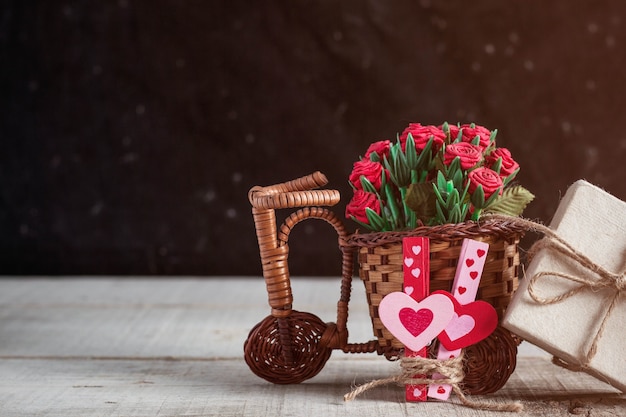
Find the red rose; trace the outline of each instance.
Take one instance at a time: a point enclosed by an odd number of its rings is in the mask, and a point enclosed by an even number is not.
[[[472,195],[479,185],[482,185],[485,201],[497,191],[501,194],[503,183],[501,177],[494,171],[486,167],[482,167],[471,171],[468,175],[469,187],[469,193]]]
[[[509,150],[505,148],[497,148],[486,157],[486,161],[488,166],[492,168],[499,158],[502,158],[502,161],[500,171],[500,176],[506,178],[518,169],[519,169],[519,164],[513,159]]]
[[[490,139],[491,135],[491,131],[490,131],[484,127],[476,125],[473,129],[470,124],[463,124],[460,128],[455,125],[449,125],[450,135],[453,142],[458,136],[460,130],[462,130],[462,142],[472,143],[476,136],[479,136],[480,141],[478,146],[483,150],[489,147],[491,143]]]
[[[349,181],[353,184],[356,189],[363,189],[360,179],[363,174],[372,184],[377,190],[380,190],[382,181],[383,166],[380,163],[371,161],[367,159],[363,159],[354,163],[353,170],[349,177]]]
[[[466,142],[461,142],[448,145],[445,149],[444,158],[444,164],[449,166],[456,157],[460,157],[461,168],[465,170],[469,169],[477,165],[480,161],[482,157],[482,152],[478,147]]]
[[[367,150],[364,158],[368,160],[370,159],[370,155],[374,152],[376,152],[380,158],[380,160],[384,160],[384,156],[388,156],[390,151],[391,142],[388,140],[385,140],[372,143]]]
[[[353,197],[346,207],[346,218],[351,219],[353,215],[358,220],[364,223],[368,223],[368,220],[365,211],[368,207],[380,215],[380,203],[376,195],[372,193],[366,192],[358,188],[354,193]]]
[[[399,138],[403,150],[406,150],[406,141],[410,132],[415,143],[416,150],[419,152],[424,149],[430,139],[433,138],[432,150],[435,152],[440,149],[443,144],[446,137],[445,133],[439,128],[435,126],[423,126],[419,123],[410,123],[408,127],[403,131]]]

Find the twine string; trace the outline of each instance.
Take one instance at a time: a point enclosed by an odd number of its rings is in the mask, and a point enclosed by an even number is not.
[[[608,321],[621,295],[626,289],[626,271],[617,274],[610,271],[593,261],[584,254],[575,248],[551,229],[543,225],[527,219],[496,215],[492,215],[488,218],[503,219],[544,235],[544,238],[535,243],[528,252],[528,258],[531,259],[542,249],[552,250],[563,256],[572,260],[576,264],[590,272],[592,276],[579,276],[572,274],[555,271],[541,271],[534,274],[529,281],[528,292],[531,298],[539,304],[546,305],[558,303],[575,295],[584,290],[598,291],[604,289],[612,289],[613,291],[610,297],[610,301],[599,327],[583,360],[580,365],[571,365],[562,359],[555,357],[552,362],[571,370],[583,370],[587,368],[597,352],[599,342],[605,330]],[[571,281],[579,285],[564,293],[548,298],[541,297],[537,292],[536,285],[539,280],[547,275]],[[593,279],[594,274],[598,279]]]
[[[344,395],[344,401],[351,401],[364,392],[377,387],[393,383],[400,385],[432,385],[430,384],[450,385],[462,404],[468,407],[476,409],[495,411],[500,411],[519,412],[523,410],[522,404],[518,402],[503,403],[499,403],[471,400],[465,396],[459,385],[463,380],[465,375],[463,369],[463,353],[457,357],[445,360],[417,357],[409,357],[403,356],[400,361],[401,373],[387,378],[372,381],[354,388],[352,391]],[[424,377],[415,377],[415,375],[430,375],[434,373],[437,373],[444,377],[435,379]]]
[[[604,316],[581,365],[572,365],[558,357],[552,358],[555,364],[574,370],[585,370],[597,352],[599,342],[605,330],[609,318],[612,314],[622,293],[626,290],[626,270],[618,274],[609,271],[589,258],[570,244],[547,226],[525,218],[493,214],[487,214],[481,219],[499,221],[506,225],[512,225],[534,232],[543,234],[544,238],[535,243],[528,252],[529,260],[541,249],[552,250],[572,260],[576,264],[595,275],[598,279],[555,271],[541,271],[533,275],[529,282],[528,291],[531,298],[536,302],[543,305],[558,303],[585,290],[598,291],[604,289],[614,290]],[[372,381],[355,388],[344,396],[344,401],[351,401],[364,392],[379,386],[394,383],[401,385],[420,385],[443,384],[450,385],[462,404],[471,408],[496,411],[509,411],[518,412],[524,410],[520,402],[500,403],[468,400],[459,385],[464,379],[461,356],[443,361],[428,358],[410,357],[401,357],[401,373],[392,377]],[[571,281],[579,285],[564,293],[550,298],[542,298],[535,288],[537,281],[546,276],[552,276]],[[416,373],[429,375],[436,372],[445,377],[440,379],[422,378],[415,378]]]

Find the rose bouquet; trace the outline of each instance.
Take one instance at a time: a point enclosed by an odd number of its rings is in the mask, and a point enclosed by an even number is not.
[[[418,123],[411,123],[398,137],[395,143],[388,140],[379,141],[371,144],[362,158],[355,163],[349,179],[355,193],[346,208],[346,216],[369,230],[378,231],[407,230],[421,225],[454,224],[472,220],[477,221],[483,213],[492,212],[518,216],[535,196],[520,185],[514,185],[513,180],[519,171],[519,165],[512,157],[508,149],[496,146],[497,130],[492,131],[474,124],[458,125],[424,126]]]

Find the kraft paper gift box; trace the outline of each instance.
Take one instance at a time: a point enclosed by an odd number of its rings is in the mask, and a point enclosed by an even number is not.
[[[550,226],[554,232],[591,261],[614,275],[610,277],[593,272],[589,266],[551,248],[540,247],[528,266],[503,320],[503,326],[533,344],[574,366],[583,365],[582,370],[626,393],[626,287],[622,274],[626,265],[626,203],[585,181],[579,180],[570,187],[559,205]],[[589,282],[582,284],[551,273],[570,275]],[[600,288],[599,282],[621,282],[622,288],[616,285]],[[539,302],[529,294],[529,285],[532,280],[531,288]],[[562,300],[544,300],[564,296]],[[595,354],[591,350],[595,343]]]

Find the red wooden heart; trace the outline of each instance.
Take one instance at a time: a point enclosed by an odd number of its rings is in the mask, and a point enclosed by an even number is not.
[[[467,259],[466,260],[466,264],[469,268],[470,267],[476,262],[473,259],[469,258]]]
[[[459,286],[458,289],[458,293],[462,295],[463,294],[465,293],[467,289],[465,287],[461,286]]]
[[[485,255],[485,250],[479,249],[477,250],[477,254],[479,258]]]
[[[479,342],[487,337],[494,331],[498,324],[498,318],[496,310],[488,303],[484,301],[477,301],[462,305],[450,294],[450,298],[453,302],[455,311],[455,315],[446,328],[438,337],[440,341],[447,350],[451,351],[463,348]]]
[[[433,312],[429,309],[420,309],[416,311],[411,308],[402,308],[399,313],[399,319],[404,326],[412,335],[416,337],[422,333],[431,323],[434,317]]]
[[[471,271],[469,275],[470,275],[471,279],[475,280],[478,276],[478,272],[476,271]]]

